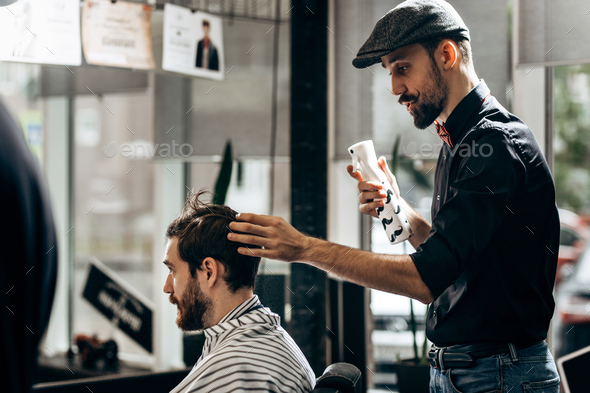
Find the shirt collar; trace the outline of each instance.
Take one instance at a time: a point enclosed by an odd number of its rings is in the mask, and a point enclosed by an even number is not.
[[[453,110],[444,124],[445,129],[450,135],[450,139],[453,146],[456,145],[458,139],[463,132],[463,129],[472,115],[482,104],[482,103],[490,93],[490,90],[482,78],[479,83],[465,96]]]
[[[233,329],[241,324],[237,321],[240,317],[255,309],[258,309],[263,307],[257,295],[256,295],[242,303],[227,314],[215,325],[203,331],[207,338],[211,338],[220,334],[229,329]]]

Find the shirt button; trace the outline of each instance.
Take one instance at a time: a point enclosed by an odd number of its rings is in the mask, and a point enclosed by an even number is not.
[[[443,159],[446,160],[446,155],[443,155]]]
[[[433,317],[436,317],[437,313],[436,311],[433,311]]]
[[[437,195],[437,201],[440,201],[440,195],[441,194]]]

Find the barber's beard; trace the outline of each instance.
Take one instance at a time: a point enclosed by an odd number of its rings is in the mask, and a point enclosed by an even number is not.
[[[443,110],[444,105],[449,93],[448,85],[442,76],[436,64],[432,60],[432,68],[429,74],[429,78],[431,82],[430,86],[422,92],[419,96],[408,94],[404,94],[399,98],[399,102],[413,102],[412,109],[412,114],[414,118],[414,125],[420,129],[424,129],[431,125]],[[420,101],[416,102],[419,97]]]
[[[200,289],[197,279],[191,278],[189,282],[185,293],[182,299],[178,299],[172,295],[169,296],[169,301],[177,306],[177,316],[176,323],[179,328],[184,331],[190,331],[201,330],[208,327],[207,321],[213,311],[213,305],[211,299],[206,296]]]

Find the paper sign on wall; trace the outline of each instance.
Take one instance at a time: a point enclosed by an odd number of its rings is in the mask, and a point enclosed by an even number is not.
[[[113,3],[109,0],[85,0],[82,14],[82,40],[84,55],[88,64],[140,69],[155,69],[152,47],[151,30],[151,21],[152,7],[148,5],[121,1]]]
[[[0,9],[0,60],[5,61],[70,65],[81,65],[80,28],[80,0],[21,0],[11,5]]]
[[[222,22],[221,18],[202,12],[192,12],[190,9],[166,3],[164,10],[164,37],[162,66],[164,70],[208,78],[222,80],[224,76],[224,60]]]

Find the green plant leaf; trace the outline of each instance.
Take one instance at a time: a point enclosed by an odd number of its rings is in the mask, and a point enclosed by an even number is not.
[[[399,164],[400,168],[405,171],[411,174],[411,175],[418,186],[424,189],[429,189],[432,187],[429,180],[428,176],[420,171],[415,169],[413,160],[402,160]]]
[[[221,164],[221,168],[216,182],[214,194],[213,199],[213,204],[224,205],[225,203],[227,193],[230,183],[233,165],[232,148],[230,139],[228,140],[225,147],[224,155],[223,160]]]
[[[427,350],[428,339],[425,331],[422,347],[422,351],[420,359],[420,363],[423,364],[428,364],[429,362],[427,355],[426,348]],[[425,322],[427,319],[429,308],[429,304],[426,308],[425,317]]]
[[[412,299],[410,299],[410,325],[413,337],[413,344],[414,358],[417,363],[419,360],[418,350],[417,343],[417,325],[414,312]]]
[[[399,147],[401,139],[401,135],[397,133],[396,138],[393,146],[392,155],[392,159],[389,165],[392,173],[395,177],[397,174],[397,169],[399,165]]]

